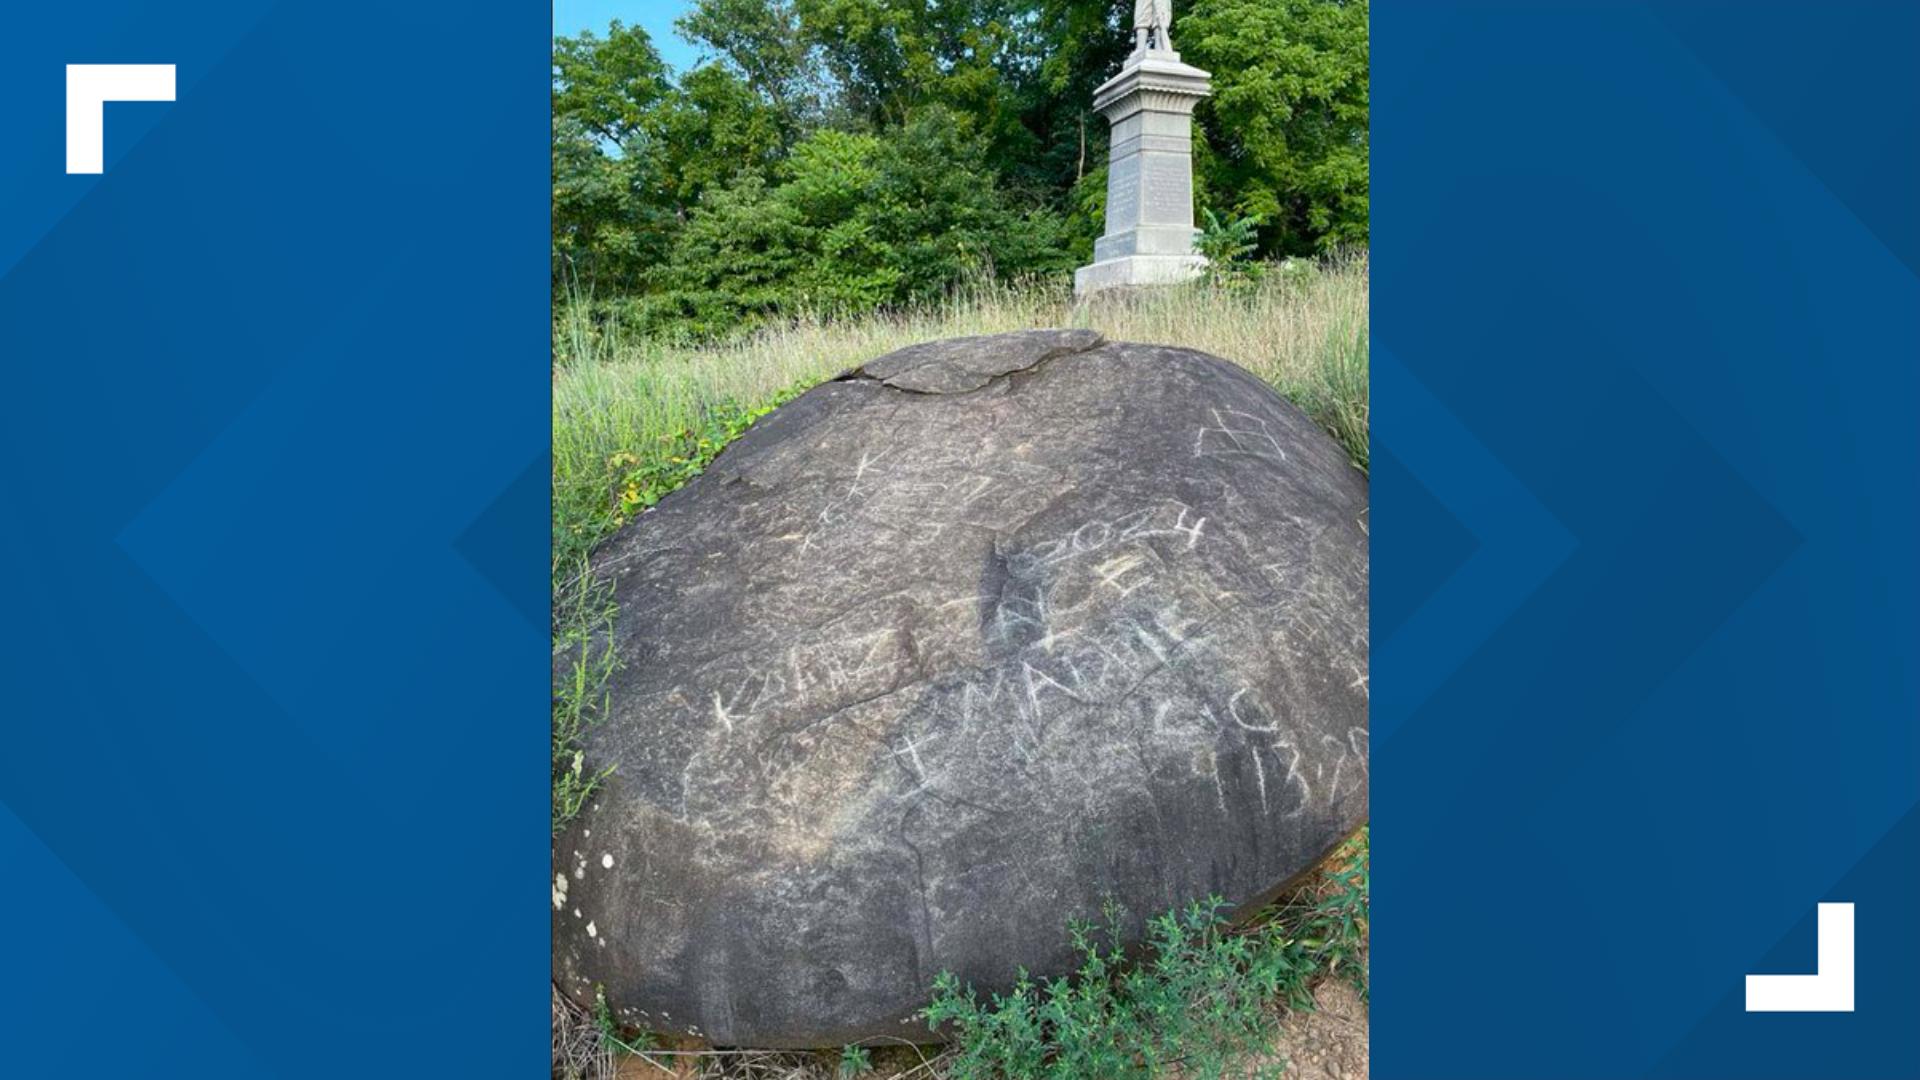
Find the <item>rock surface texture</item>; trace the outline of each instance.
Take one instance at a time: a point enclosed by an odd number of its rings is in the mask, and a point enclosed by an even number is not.
[[[1188,350],[1101,341],[1092,331],[1040,331],[916,345],[811,391],[760,421],[695,481],[615,536],[595,557],[618,602],[610,714],[588,733],[587,761],[616,768],[593,803],[555,840],[554,975],[563,990],[588,1003],[599,985],[621,1020],[732,1046],[828,1046],[876,1035],[924,1037],[916,1012],[942,969],[987,989],[1008,986],[1017,966],[1050,976],[1069,966],[1065,920],[1096,915],[1109,896],[1137,918],[1216,892],[1236,904],[1263,900],[1366,819],[1368,790],[1368,484],[1331,439],[1260,381],[1227,362]]]

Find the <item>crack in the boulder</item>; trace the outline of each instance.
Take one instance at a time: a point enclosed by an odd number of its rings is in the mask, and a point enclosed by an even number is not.
[[[899,824],[898,835],[901,842],[911,853],[914,859],[917,890],[921,913],[921,926],[924,937],[924,951],[929,960],[933,954],[932,930],[933,922],[928,894],[924,855],[918,846],[907,835],[910,822],[919,809],[919,804],[914,804],[903,813]],[[922,985],[926,983],[921,960],[922,948],[915,948],[913,959],[916,985]]]
[[[833,377],[832,382],[872,382],[902,393],[935,396],[975,393],[1018,375],[1032,375],[1057,358],[1090,351],[1106,344],[1105,336],[1095,333],[1084,343],[1068,342],[1044,347],[1033,359],[1002,371],[987,373],[972,370],[944,357],[928,357],[920,363],[884,377],[872,375],[867,369],[873,364],[902,352],[923,347],[909,346],[884,355]],[[981,379],[976,385],[958,389],[930,388],[903,384],[908,377],[923,368],[935,366],[958,368],[967,375]],[[1004,335],[983,335],[981,345],[984,350],[997,337],[1013,338],[1036,331],[1022,331]],[[1075,334],[1072,330],[1046,331],[1046,333]]]

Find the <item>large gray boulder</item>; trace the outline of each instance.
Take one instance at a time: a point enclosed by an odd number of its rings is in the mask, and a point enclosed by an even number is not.
[[[587,762],[616,768],[593,802],[555,841],[553,936],[556,981],[583,1002],[600,986],[621,1020],[731,1045],[820,1047],[876,1035],[925,1036],[914,1014],[943,968],[983,987],[1005,987],[1019,965],[1049,976],[1070,966],[1064,924],[1115,899],[1136,918],[1213,893],[1239,904],[1263,901],[1367,818],[1368,484],[1331,439],[1257,378],[1197,351],[1102,341],[1090,331],[1041,331],[916,345],[809,392],[760,421],[698,479],[616,535],[595,557],[618,601],[610,714],[588,733]]]

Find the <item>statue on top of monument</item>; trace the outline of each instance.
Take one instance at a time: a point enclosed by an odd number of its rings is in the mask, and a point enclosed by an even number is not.
[[[1152,50],[1171,51],[1170,29],[1172,18],[1172,0],[1134,0],[1134,19],[1136,42],[1136,53]]]

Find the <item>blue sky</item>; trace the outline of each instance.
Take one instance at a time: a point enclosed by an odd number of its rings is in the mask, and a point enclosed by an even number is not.
[[[574,36],[584,30],[591,30],[604,37],[609,23],[616,18],[628,25],[640,25],[646,29],[663,58],[678,74],[692,67],[701,55],[694,45],[682,39],[674,32],[673,23],[692,6],[692,0],[553,0],[553,28],[556,35]]]

